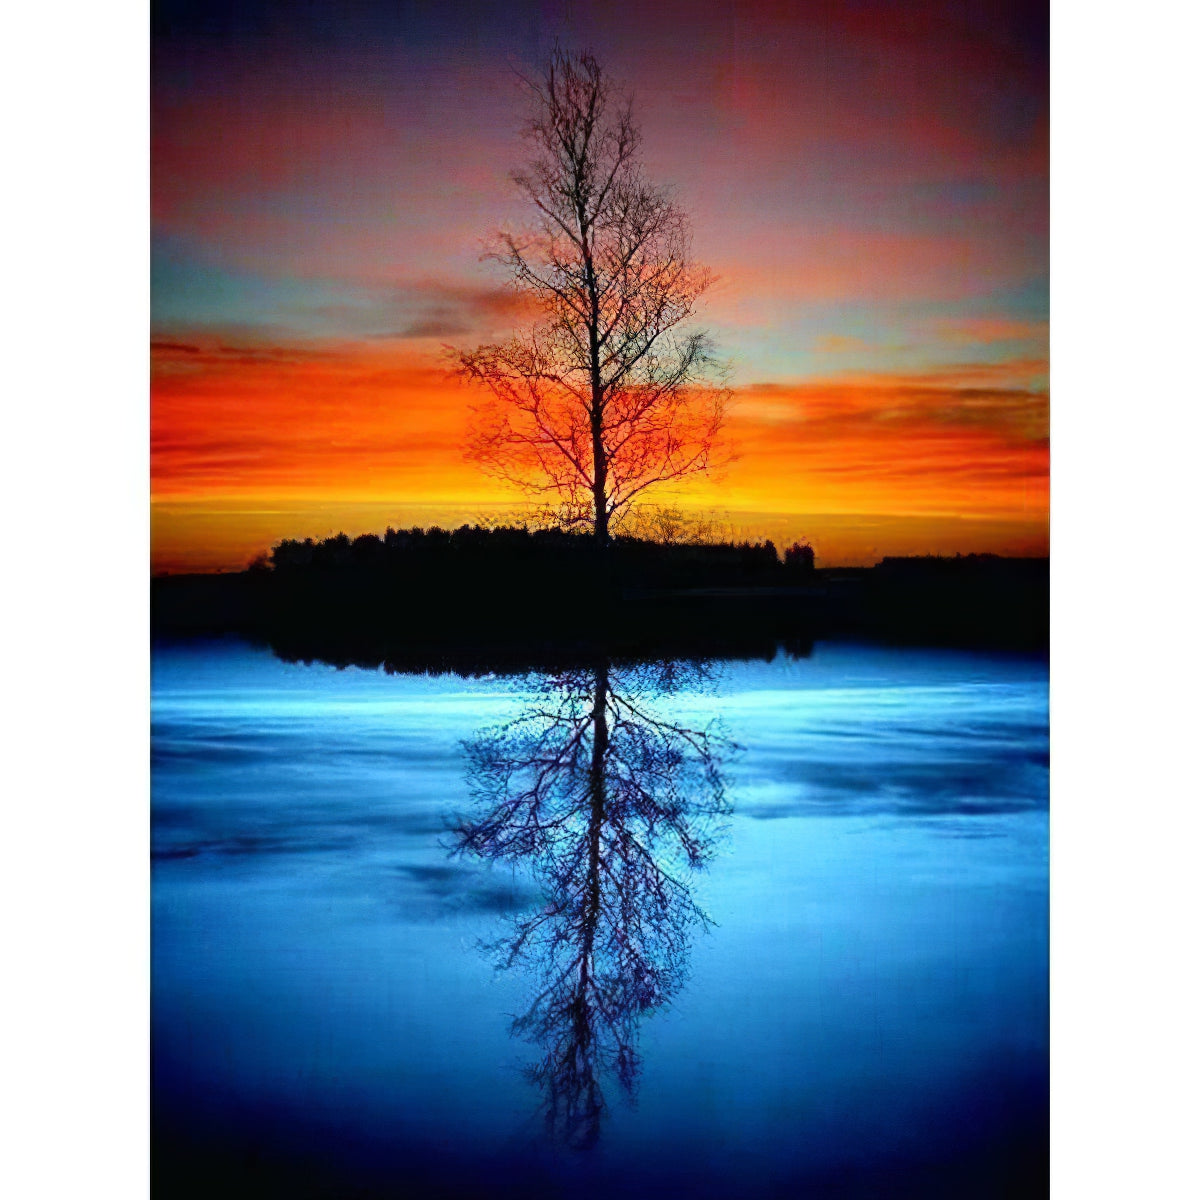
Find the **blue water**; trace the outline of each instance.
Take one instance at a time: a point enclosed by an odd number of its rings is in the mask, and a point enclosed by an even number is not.
[[[1048,696],[1045,661],[997,655],[818,643],[810,658],[721,663],[702,673],[628,670],[552,680],[413,676],[281,662],[266,649],[224,641],[156,647],[153,660],[153,1106],[157,1195],[356,1196],[1032,1196],[1044,1194],[1048,1112],[1047,997]],[[596,804],[594,699],[607,695],[602,804]]]

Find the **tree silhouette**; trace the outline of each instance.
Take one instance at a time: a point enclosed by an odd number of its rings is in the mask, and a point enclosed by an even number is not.
[[[539,910],[516,917],[508,935],[493,945],[504,967],[525,966],[536,979],[534,998],[512,1028],[542,1050],[528,1077],[542,1088],[544,1116],[551,1133],[577,1149],[595,1144],[605,1109],[603,1079],[608,1074],[631,1096],[639,1073],[638,1028],[641,1018],[665,1006],[686,976],[691,928],[710,924],[689,889],[688,875],[708,861],[726,804],[720,759],[732,746],[716,726],[692,730],[652,713],[646,701],[696,678],[696,670],[674,664],[616,670],[602,662],[592,670],[570,672],[551,678],[540,701],[511,723],[482,734],[467,746],[478,815],[456,826],[456,852],[529,865],[545,896]]]
[[[690,222],[664,189],[646,181],[639,159],[641,139],[629,98],[612,85],[593,56],[557,51],[540,79],[526,81],[534,109],[525,131],[532,157],[512,178],[532,208],[532,225],[523,232],[502,232],[493,256],[509,270],[512,284],[535,314],[529,326],[508,341],[457,354],[460,373],[490,391],[491,399],[476,410],[468,454],[485,468],[534,495],[552,498],[563,524],[590,528],[602,546],[611,529],[647,489],[709,470],[727,396],[707,333],[685,328],[713,277],[691,259]]]
[[[785,569],[790,573],[801,575],[812,575],[815,569],[815,552],[812,546],[806,542],[795,542],[785,550],[783,562]]]

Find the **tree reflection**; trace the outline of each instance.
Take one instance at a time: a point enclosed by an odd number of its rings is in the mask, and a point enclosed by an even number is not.
[[[711,923],[692,895],[688,879],[710,858],[727,804],[720,764],[733,747],[716,723],[694,729],[668,720],[651,709],[655,698],[708,680],[705,668],[674,663],[615,668],[605,661],[590,668],[548,678],[539,698],[514,721],[479,735],[468,747],[475,814],[455,829],[455,852],[528,865],[542,889],[545,903],[535,912],[519,916],[494,948],[504,967],[524,966],[535,979],[536,995],[512,1028],[542,1052],[528,1074],[542,1089],[546,1123],[553,1134],[576,1148],[595,1144],[605,1108],[603,1080],[610,1076],[632,1097],[639,1070],[638,1029],[641,1018],[667,1005],[685,977],[692,930]]]

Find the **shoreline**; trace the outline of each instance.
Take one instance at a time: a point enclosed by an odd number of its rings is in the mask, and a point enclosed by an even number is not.
[[[962,559],[887,559],[873,568],[815,570],[806,579],[759,585],[710,581],[698,587],[658,587],[571,574],[556,588],[536,579],[479,580],[475,587],[460,577],[414,577],[391,572],[249,570],[237,573],[165,576],[151,579],[151,635],[156,638],[238,633],[283,648],[289,656],[375,663],[428,656],[556,662],[596,657],[715,657],[745,654],[755,658],[782,644],[801,647],[817,639],[846,637],[903,644],[1045,651],[1049,641],[1049,559],[1008,559],[974,556]]]

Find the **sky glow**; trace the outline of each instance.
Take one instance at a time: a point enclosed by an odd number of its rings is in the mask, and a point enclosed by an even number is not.
[[[991,551],[1041,554],[1048,546],[1048,68],[1046,8],[1023,4],[287,5],[167,3],[154,7],[152,122],[152,424],[153,568],[237,568],[282,537],[384,529],[389,524],[454,524],[512,512],[521,499],[461,459],[470,392],[444,376],[443,349],[504,335],[521,313],[481,250],[490,232],[521,214],[507,173],[522,161],[520,71],[533,71],[555,43],[589,48],[635,91],[649,173],[674,187],[695,224],[695,254],[721,276],[701,316],[732,365],[731,466],[666,500],[715,514],[738,536],[810,537],[822,563],[871,561],[883,553]]]

